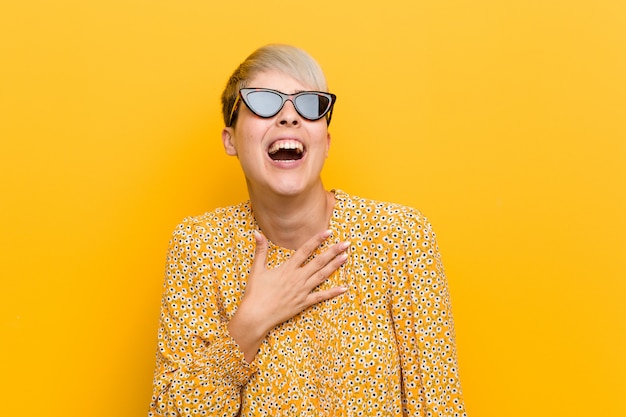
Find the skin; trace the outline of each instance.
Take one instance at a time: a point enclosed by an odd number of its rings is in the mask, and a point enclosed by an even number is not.
[[[346,261],[349,242],[342,242],[332,246],[304,266],[302,264],[331,233],[327,230],[335,202],[333,194],[325,190],[320,175],[329,150],[330,139],[325,118],[310,122],[299,115],[291,102],[287,101],[279,113],[271,118],[262,118],[255,115],[242,103],[235,126],[222,129],[222,141],[227,154],[238,158],[246,179],[248,191],[257,222],[264,234],[255,234],[256,247],[254,259],[244,296],[238,309],[228,325],[229,332],[242,351],[247,362],[253,361],[263,340],[271,329],[317,303],[343,294],[347,289],[341,286],[322,291],[313,291]],[[248,84],[256,88],[268,88],[287,93],[315,90],[280,72],[263,72],[252,78]],[[301,160],[274,162],[268,155],[268,147],[277,140],[296,140],[303,144],[305,151]],[[296,252],[278,268],[266,269],[268,238],[276,244]]]

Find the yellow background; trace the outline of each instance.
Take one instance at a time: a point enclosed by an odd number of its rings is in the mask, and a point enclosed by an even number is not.
[[[0,414],[7,416],[145,416],[150,395],[165,252],[172,229],[185,216],[242,200],[247,195],[236,159],[225,156],[220,141],[219,95],[232,69],[256,47],[269,42],[293,43],[307,49],[325,68],[332,91],[339,96],[331,131],[333,140],[324,183],[357,195],[415,205],[428,215],[437,230],[453,298],[461,376],[470,416],[626,416],[626,3],[622,0],[528,0],[334,1],[301,2],[285,1],[25,0],[0,5],[0,199],[1,215],[0,360]]]

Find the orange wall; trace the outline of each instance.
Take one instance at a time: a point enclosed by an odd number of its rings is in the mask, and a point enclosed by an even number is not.
[[[273,0],[226,2],[197,1],[25,1],[0,5],[0,225],[2,232],[0,310],[0,410],[6,416],[144,416],[150,394],[165,251],[172,228],[185,216],[245,199],[245,188],[235,160],[224,155],[220,142],[219,94],[230,72],[255,46],[276,41],[296,44],[312,52],[326,70],[332,90],[339,97],[331,128],[333,143],[324,182],[355,194],[417,206],[431,218],[438,233],[453,297],[461,371],[468,409],[471,416],[626,416],[626,219],[626,4],[621,0],[387,1],[364,7],[363,2],[318,1],[314,4]]]

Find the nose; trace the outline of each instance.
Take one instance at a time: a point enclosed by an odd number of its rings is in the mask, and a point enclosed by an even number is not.
[[[301,123],[300,116],[297,112],[293,103],[291,100],[287,100],[280,111],[278,115],[277,122],[282,126],[297,126]]]

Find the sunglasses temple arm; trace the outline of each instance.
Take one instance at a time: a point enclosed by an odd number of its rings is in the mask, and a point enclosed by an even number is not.
[[[241,96],[242,95],[238,94],[232,108],[231,113],[230,111],[228,126],[226,127],[231,127],[232,125],[233,115],[234,115],[241,100]]]

